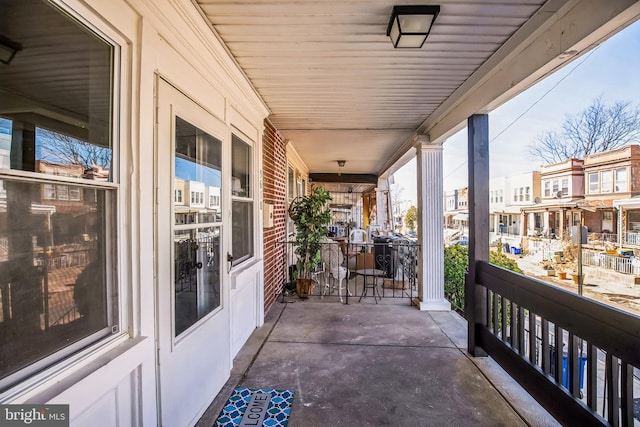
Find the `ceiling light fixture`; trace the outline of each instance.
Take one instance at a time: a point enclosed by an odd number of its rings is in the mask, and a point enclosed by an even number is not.
[[[417,6],[394,6],[387,30],[387,36],[389,36],[395,48],[419,48],[423,45],[440,10],[440,6]]]
[[[22,46],[18,43],[12,41],[4,36],[0,35],[0,62],[4,64],[9,64],[14,57],[18,51],[22,50]]]
[[[341,168],[345,166],[346,161],[344,160],[337,160],[338,165],[339,167],[338,176],[342,175],[341,174]]]

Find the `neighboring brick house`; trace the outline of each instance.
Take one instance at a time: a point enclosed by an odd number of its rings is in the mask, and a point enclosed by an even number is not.
[[[613,204],[614,200],[625,199],[640,194],[640,145],[631,145],[618,149],[586,156],[584,161],[585,189],[584,203],[581,207],[584,211],[584,224],[590,232],[603,233],[616,233],[618,228],[617,211]]]

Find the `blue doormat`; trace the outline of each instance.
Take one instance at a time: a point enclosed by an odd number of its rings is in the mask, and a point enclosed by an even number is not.
[[[244,388],[236,388],[224,406],[214,426],[217,427],[239,427],[253,395],[257,393],[269,395],[271,398],[263,422],[260,426],[269,427],[287,427],[295,390],[254,389]]]

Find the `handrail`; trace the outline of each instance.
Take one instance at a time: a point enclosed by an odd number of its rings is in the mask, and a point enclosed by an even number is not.
[[[479,260],[475,265],[477,285],[487,289],[486,306],[486,318],[483,323],[475,323],[478,344],[551,413],[563,424],[580,425],[633,425],[633,367],[640,368],[640,317],[625,312],[547,284],[539,280],[509,271]],[[606,391],[606,414],[601,396],[603,386]],[[598,413],[598,404],[602,405],[602,414]],[[566,345],[566,352],[556,351]],[[581,399],[586,389],[586,403]]]

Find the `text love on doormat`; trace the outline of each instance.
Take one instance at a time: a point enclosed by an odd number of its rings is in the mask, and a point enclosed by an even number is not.
[[[217,427],[284,427],[288,426],[288,420],[291,410],[291,406],[293,402],[294,390],[255,389],[245,388],[236,388],[225,404],[214,426]]]

